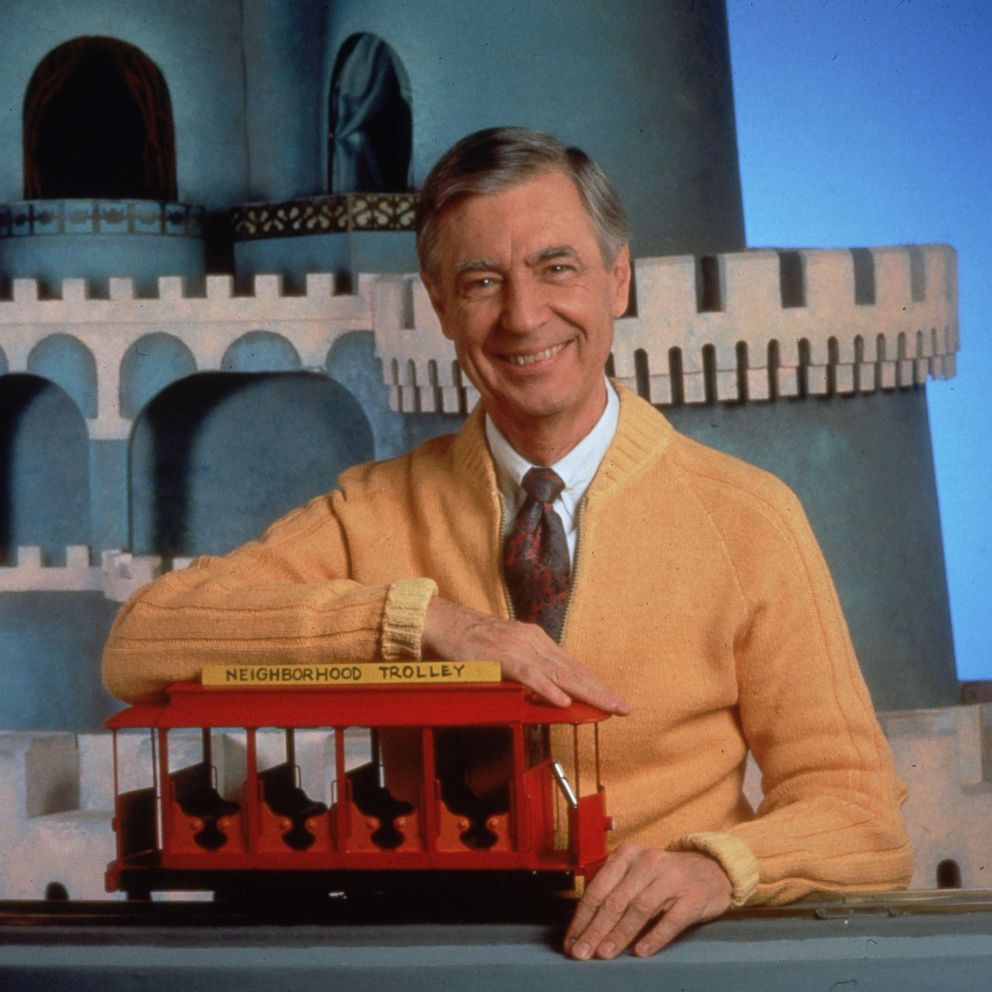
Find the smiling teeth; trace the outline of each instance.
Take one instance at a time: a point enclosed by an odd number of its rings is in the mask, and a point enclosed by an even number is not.
[[[562,351],[568,342],[565,342],[560,344],[550,347],[540,352],[529,355],[513,355],[507,356],[508,360],[513,364],[520,366],[527,365],[550,358]]]

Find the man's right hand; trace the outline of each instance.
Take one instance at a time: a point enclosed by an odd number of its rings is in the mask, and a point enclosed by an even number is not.
[[[538,625],[494,617],[435,596],[428,606],[422,643],[423,655],[451,660],[465,659],[499,661],[504,677],[520,683],[548,702],[558,706],[568,706],[574,698],[618,715],[628,715],[632,710],[630,705],[566,652]]]

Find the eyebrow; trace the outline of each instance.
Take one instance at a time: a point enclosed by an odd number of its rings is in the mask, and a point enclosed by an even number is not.
[[[560,258],[567,258],[578,261],[578,253],[568,244],[546,248],[529,256],[524,260],[527,267],[531,268],[553,259]]]
[[[528,268],[533,268],[544,262],[558,258],[568,258],[578,261],[578,256],[575,250],[569,245],[559,245],[543,249],[525,258],[524,263]],[[456,276],[466,272],[491,271],[499,271],[500,267],[496,261],[490,258],[481,257],[460,262],[455,266],[454,272]]]
[[[465,272],[486,271],[497,271],[499,267],[493,259],[485,258],[477,258],[463,261],[457,264],[454,271],[456,276]]]

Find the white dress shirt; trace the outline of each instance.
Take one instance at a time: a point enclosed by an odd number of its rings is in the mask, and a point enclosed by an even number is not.
[[[570,558],[573,562],[576,547],[579,504],[598,469],[616,431],[620,407],[619,398],[611,383],[606,380],[607,403],[603,413],[589,433],[566,455],[551,467],[564,482],[565,488],[552,505],[561,518],[568,545]],[[526,497],[521,484],[524,475],[535,466],[516,451],[487,415],[485,419],[485,430],[488,443],[496,467],[498,483],[506,509],[503,521],[503,537],[507,536]]]

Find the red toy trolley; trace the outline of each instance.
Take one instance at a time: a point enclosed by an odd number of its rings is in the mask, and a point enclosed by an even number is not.
[[[599,775],[599,722],[608,715],[583,703],[560,708],[532,701],[518,684],[418,684],[365,686],[212,688],[178,682],[161,701],[137,704],[107,721],[114,734],[116,859],[107,867],[106,888],[144,899],[154,891],[212,890],[218,900],[258,889],[260,882],[281,882],[296,892],[358,892],[385,879],[464,877],[466,873],[502,873],[545,880],[551,888],[570,887],[575,874],[591,876],[606,857],[606,831],[611,828]],[[303,783],[297,753],[301,735],[309,740],[307,781]],[[131,766],[140,747],[151,747],[151,774]]]

